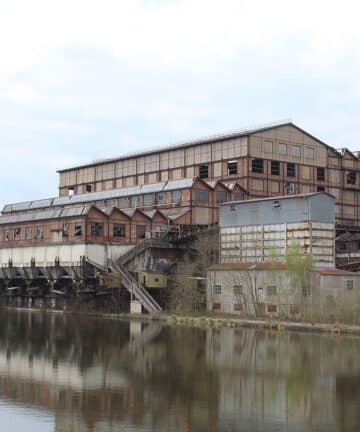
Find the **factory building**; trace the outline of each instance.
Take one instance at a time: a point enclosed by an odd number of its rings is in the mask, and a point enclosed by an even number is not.
[[[220,204],[220,262],[209,269],[207,276],[207,309],[216,311],[246,315],[275,317],[282,316],[288,318],[307,314],[318,319],[331,316],[335,310],[349,308],[346,313],[349,316],[356,311],[349,310],[360,301],[360,273],[355,273],[335,268],[335,197],[323,192],[310,194],[258,199]],[[293,267],[287,263],[292,258]],[[306,263],[305,256],[310,258]]]
[[[357,153],[353,153],[346,149],[337,150],[290,122],[279,122],[236,132],[187,142],[174,146],[97,162],[60,170],[59,196],[80,195],[95,192],[110,191],[118,189],[197,177],[210,181],[220,180],[227,183],[239,183],[247,192],[250,198],[299,194],[325,191],[336,197],[336,220],[339,227],[355,227],[360,225],[359,194],[360,181],[359,174],[360,163]]]

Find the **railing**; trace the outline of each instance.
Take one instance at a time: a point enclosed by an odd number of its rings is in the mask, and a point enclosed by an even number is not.
[[[162,312],[162,308],[160,306],[146,290],[128,271],[121,262],[115,263],[111,262],[112,269],[119,272],[122,278],[122,282],[125,287],[129,292],[131,294],[135,296],[135,297],[149,313],[157,314]]]

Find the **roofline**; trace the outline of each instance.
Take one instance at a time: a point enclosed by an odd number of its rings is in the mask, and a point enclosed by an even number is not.
[[[223,203],[220,203],[219,206],[224,206],[234,204],[243,204],[255,202],[272,201],[288,199],[295,198],[308,198],[314,196],[321,195],[325,195],[329,196],[334,199],[336,199],[336,197],[327,192],[323,191],[324,192],[316,192],[305,194],[286,195],[282,196],[277,196],[258,198],[248,200],[234,201],[227,202]]]
[[[193,140],[187,140],[182,142],[155,148],[147,151],[133,153],[111,158],[98,160],[88,163],[73,166],[57,170],[57,173],[61,173],[77,169],[90,167],[118,161],[131,159],[131,158],[144,156],[159,153],[166,151],[181,149],[201,144],[211,143],[234,138],[245,136],[282,126],[291,125],[308,135],[319,142],[329,147],[329,146],[317,138],[311,135],[297,126],[289,119],[279,121],[246,128],[227,133],[213,135]]]

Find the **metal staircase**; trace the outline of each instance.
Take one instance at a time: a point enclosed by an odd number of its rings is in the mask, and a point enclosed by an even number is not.
[[[168,240],[165,238],[148,238],[133,247],[119,258],[118,262],[124,265],[131,261],[135,257],[140,254],[147,249],[152,248],[168,248],[172,247]]]
[[[162,308],[160,306],[146,290],[141,283],[140,283],[132,276],[121,262],[115,263],[112,261],[110,264],[111,269],[120,273],[122,283],[131,295],[135,297],[150,314],[158,314],[162,312]]]

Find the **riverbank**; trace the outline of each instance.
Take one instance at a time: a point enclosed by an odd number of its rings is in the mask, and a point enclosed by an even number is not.
[[[219,316],[210,314],[198,315],[182,315],[176,314],[142,315],[122,313],[121,314],[109,313],[85,312],[67,311],[48,309],[22,308],[14,307],[7,307],[7,309],[22,311],[53,313],[57,314],[76,315],[87,316],[97,318],[104,318],[120,320],[160,321],[168,325],[188,326],[206,328],[221,328],[225,327],[236,328],[255,328],[266,329],[274,331],[288,331],[309,332],[360,336],[360,326],[350,325],[337,323],[333,324],[285,321],[266,319],[251,319],[241,318],[231,315]]]

